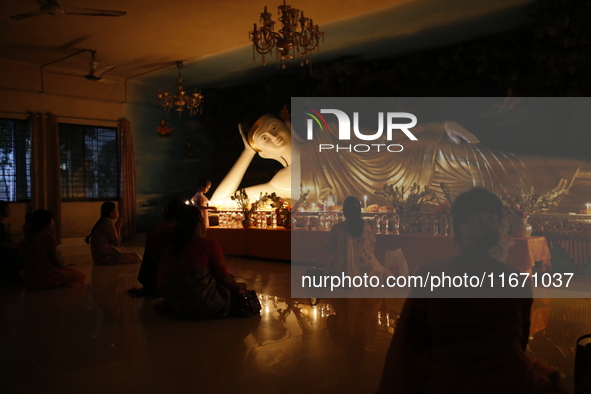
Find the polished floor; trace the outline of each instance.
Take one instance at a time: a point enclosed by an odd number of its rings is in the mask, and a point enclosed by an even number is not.
[[[260,294],[263,307],[260,317],[203,321],[184,321],[170,315],[153,313],[150,298],[133,298],[125,294],[125,290],[139,285],[136,281],[138,265],[93,267],[87,246],[76,240],[66,240],[61,248],[62,258],[87,274],[87,287],[38,291],[28,291],[18,287],[0,289],[0,393],[308,393],[373,393],[377,387],[385,356],[403,300],[315,300],[290,298],[290,267],[287,263],[227,257],[227,264],[234,275]],[[566,385],[572,393],[575,342],[579,335],[591,333],[591,299],[538,299],[534,304],[530,352],[564,371]],[[141,253],[142,238],[138,238],[131,247]]]

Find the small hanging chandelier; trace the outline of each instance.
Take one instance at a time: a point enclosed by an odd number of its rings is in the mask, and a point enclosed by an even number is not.
[[[174,105],[176,111],[178,111],[180,116],[186,107],[190,112],[190,116],[194,116],[198,108],[201,113],[201,106],[204,96],[195,89],[194,93],[188,95],[185,91],[182,83],[183,79],[181,76],[181,69],[183,65],[183,61],[177,61],[176,64],[179,71],[179,76],[177,80],[177,93],[173,96],[165,90],[159,90],[157,97],[159,100],[160,104],[168,114]]]
[[[258,27],[255,22],[253,30],[249,32],[249,38],[253,43],[253,62],[256,62],[255,57],[255,51],[262,56],[262,64],[266,66],[265,55],[271,53],[273,48],[276,47],[277,67],[286,68],[285,61],[295,58],[296,52],[305,58],[301,65],[310,63],[311,55],[312,50],[319,49],[320,37],[324,43],[324,32],[319,31],[318,25],[314,25],[312,19],[304,17],[304,12],[285,4],[285,0],[282,5],[278,6],[278,10],[279,20],[282,25],[281,29],[277,32],[273,31],[275,22],[271,19],[272,14],[267,11],[266,5],[263,12],[259,14],[259,20],[262,26]]]

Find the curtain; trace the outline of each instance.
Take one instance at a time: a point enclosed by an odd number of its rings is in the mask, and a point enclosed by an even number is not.
[[[119,205],[120,216],[124,219],[125,223],[121,230],[121,235],[123,239],[133,238],[137,233],[137,222],[135,168],[134,153],[132,135],[130,121],[121,118],[118,122],[118,145],[119,161],[121,168],[121,194]]]
[[[30,113],[29,118],[32,131],[31,141],[32,145],[31,153],[32,157],[31,164],[31,212],[40,209],[45,209],[50,211],[54,214],[55,228],[54,233],[58,243],[61,243],[61,204],[60,171],[60,160],[58,130],[57,117],[50,113],[45,114],[41,113]]]

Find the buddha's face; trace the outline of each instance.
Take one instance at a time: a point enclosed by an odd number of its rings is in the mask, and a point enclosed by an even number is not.
[[[254,142],[265,156],[277,157],[284,156],[291,150],[291,136],[289,130],[284,122],[276,118],[271,117],[265,120],[265,121],[253,136]]]

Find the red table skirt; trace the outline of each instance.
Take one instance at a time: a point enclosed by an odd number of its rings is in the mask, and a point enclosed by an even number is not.
[[[207,235],[216,239],[220,244],[225,254],[249,256],[263,258],[283,260],[291,260],[295,262],[326,264],[331,260],[332,256],[326,249],[329,232],[298,230],[292,231],[281,228],[277,229],[222,229],[214,227],[208,229]],[[422,264],[454,257],[459,254],[459,249],[452,237],[442,236],[414,235],[376,235],[375,256],[383,264],[386,252],[390,250],[401,249],[408,263],[411,272]],[[513,244],[509,251],[507,263],[525,272],[530,270],[538,262],[542,262],[544,271],[549,269],[551,257],[547,242],[545,237],[538,236],[525,238],[512,238]]]
[[[207,229],[207,236],[214,238],[220,243],[224,254],[235,255],[240,255],[263,258],[283,260],[291,260],[291,244],[290,235],[291,231],[283,228],[273,229],[259,229],[255,228],[245,229],[231,229],[211,227]]]

